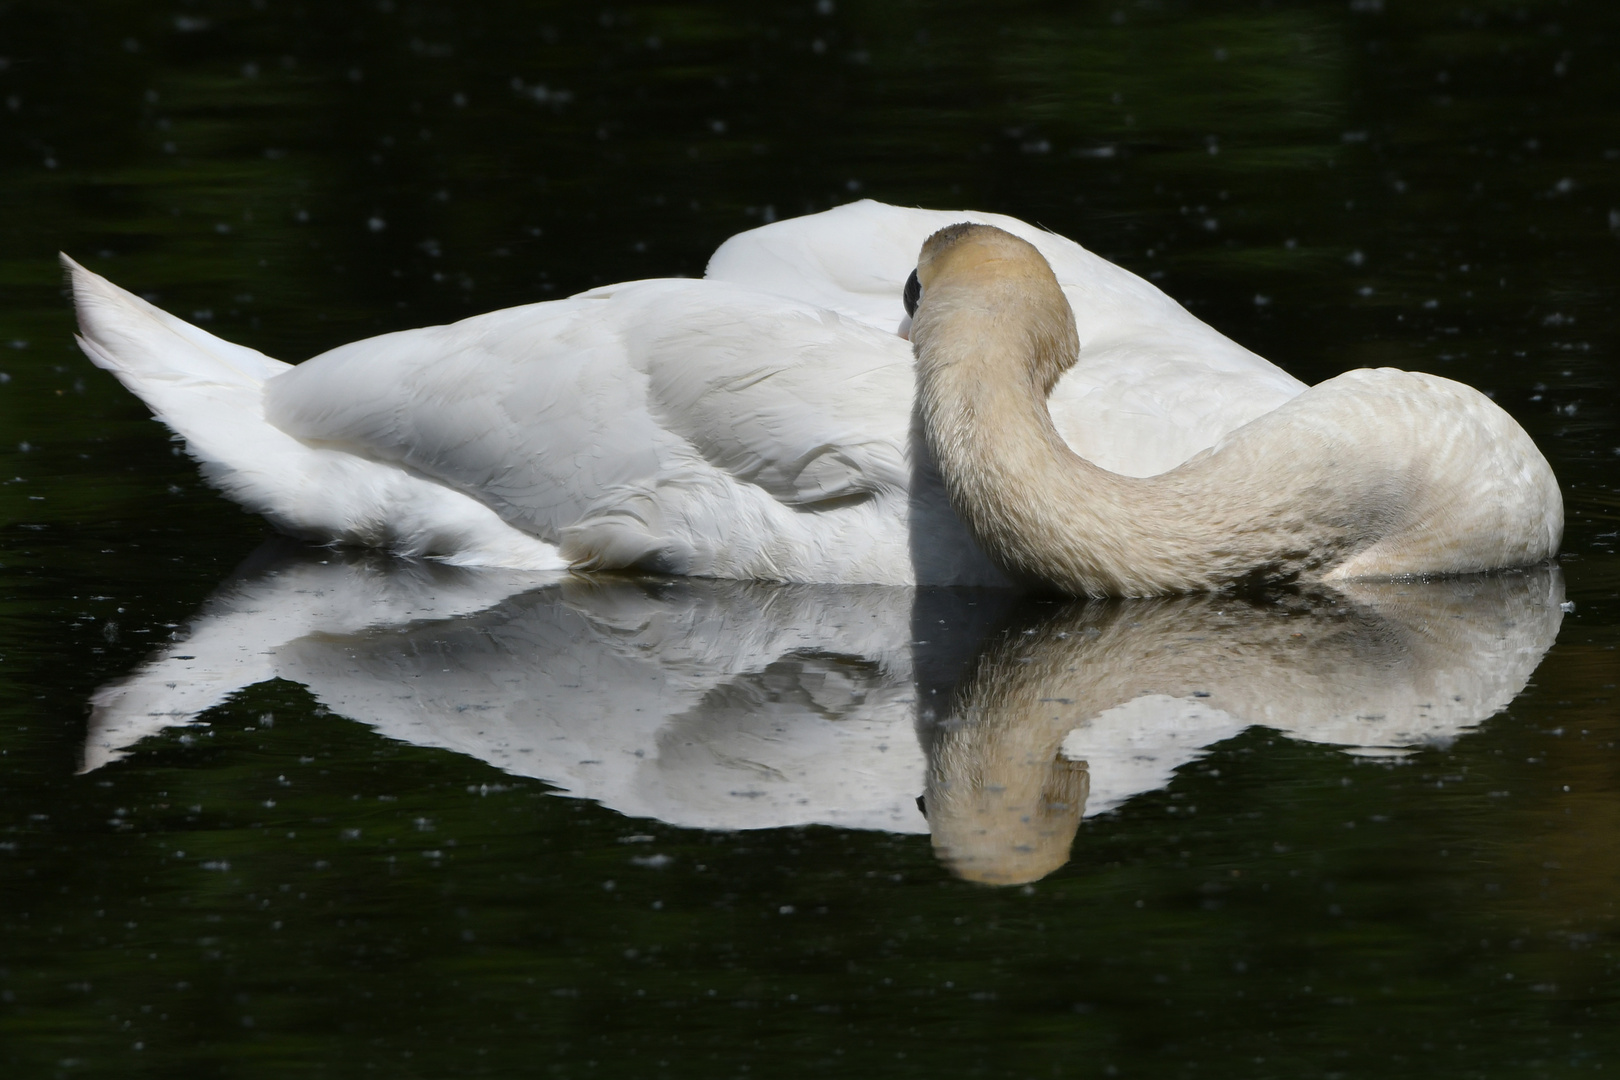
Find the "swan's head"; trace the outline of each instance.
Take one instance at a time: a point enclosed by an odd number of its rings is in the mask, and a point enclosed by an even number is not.
[[[936,366],[981,360],[992,354],[1003,355],[1008,344],[1026,362],[1037,386],[1044,394],[1077,359],[1079,347],[1073,312],[1049,264],[1032,244],[1001,229],[986,225],[963,223],[942,228],[923,243],[916,269],[906,283],[904,299],[911,322],[910,336],[920,363]]]

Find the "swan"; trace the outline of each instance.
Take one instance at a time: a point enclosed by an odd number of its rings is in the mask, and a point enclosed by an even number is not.
[[[472,565],[543,571],[625,569],[774,582],[922,585],[1038,585],[1075,593],[1144,593],[1215,587],[1238,578],[1444,572],[1534,562],[1556,552],[1563,512],[1551,471],[1522,431],[1483,397],[1434,377],[1355,373],[1312,390],[1203,324],[1152,285],[1063,238],[1001,215],[904,209],[866,201],[740,233],[717,249],[702,280],[642,280],[342,346],[294,367],[205,333],[67,260],[85,355],[115,375],[182,439],[210,483],[289,534]],[[1479,500],[1469,517],[1446,505],[1426,544],[1412,542],[1412,487],[1434,477],[1384,469],[1405,448],[1476,466],[1451,503]],[[1051,493],[1031,492],[1021,476],[996,490],[1012,460],[1042,440],[1109,478],[1086,486],[1053,473]],[[1359,401],[1377,441],[1401,425],[1378,411],[1409,392],[1431,404],[1399,415],[1429,426],[1430,443],[1363,446],[1348,415]],[[1062,325],[1021,355],[1024,329],[963,299],[981,286],[1030,326]],[[1309,446],[1348,493],[1298,474],[1263,484]],[[1084,500],[1071,527],[1027,512],[1057,492]],[[1006,380],[988,397],[1006,416],[945,407],[946,394],[980,395],[988,376]],[[1022,242],[1018,259],[969,259],[994,236]],[[1405,521],[1407,561],[1387,559],[1386,531]],[[969,447],[1006,419],[1008,446]],[[970,341],[990,346],[978,367],[959,356]],[[1137,519],[1128,504],[1138,491],[1158,508]],[[1322,438],[1315,422],[1344,426],[1342,437]],[[1196,538],[1177,513],[1204,515]],[[903,297],[901,284],[917,273],[918,297]],[[951,233],[962,222],[994,231]],[[1012,298],[1017,281],[1036,291]]]

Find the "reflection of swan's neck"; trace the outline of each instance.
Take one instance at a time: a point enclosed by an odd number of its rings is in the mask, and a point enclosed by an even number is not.
[[[1563,516],[1555,482],[1536,448],[1513,422],[1476,392],[1446,380],[1395,372],[1358,372],[1323,385],[1230,435],[1220,445],[1157,477],[1131,477],[1108,472],[1073,454],[1053,424],[1045,398],[1079,353],[1073,314],[1050,268],[1030,244],[987,226],[952,226],[928,240],[918,261],[923,293],[912,330],[923,425],[954,507],[985,551],[1013,577],[1076,595],[1147,595],[1214,588],[1236,581],[1462,571],[1534,562],[1555,552]]]
[[[1204,748],[1257,722],[1312,741],[1389,750],[1453,737],[1503,708],[1521,689],[1560,627],[1562,583],[1555,568],[1425,583],[1359,583],[1338,591],[1279,593],[1245,598],[1210,593],[1148,600],[1067,602],[1027,599],[992,632],[949,697],[949,714],[920,728],[928,763],[924,808],[937,854],[958,876],[985,883],[1008,884],[1038,879],[1064,864],[1084,812],[1110,811],[1135,794],[1168,784],[1175,769],[1200,755]]]

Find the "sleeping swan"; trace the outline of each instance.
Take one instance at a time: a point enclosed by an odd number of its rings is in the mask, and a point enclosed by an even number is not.
[[[69,262],[84,352],[143,399],[227,495],[293,535],[469,564],[542,570],[630,568],[737,579],[918,585],[1035,583],[1074,593],[1146,593],[1214,587],[1233,580],[1449,572],[1540,561],[1557,551],[1562,504],[1548,465],[1513,421],[1478,393],[1434,377],[1357,371],[1312,390],[1205,326],[1151,285],[1062,238],[999,215],[911,210],[866,201],[734,236],[713,255],[704,280],[646,280],[353,343],[293,367],[209,335]],[[914,271],[920,297],[901,294]]]

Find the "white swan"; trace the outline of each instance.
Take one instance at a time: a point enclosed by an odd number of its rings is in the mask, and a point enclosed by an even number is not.
[[[213,484],[289,533],[442,558],[452,563],[537,569],[638,567],[705,576],[784,581],[907,584],[1006,584],[951,507],[913,418],[916,373],[900,291],[927,237],[958,221],[986,223],[1028,240],[1053,269],[1074,313],[1081,359],[1051,387],[1050,423],[1077,455],[1110,472],[1142,478],[1168,470],[1302,393],[1303,385],[1205,326],[1149,284],[1066,240],[1003,216],[901,209],[863,202],[737,235],[716,251],[705,279],[637,282],[343,346],[295,368],[214,337],[143,302],[69,261],[85,353],[117,376],[183,438]],[[1518,432],[1519,469],[1544,503],[1538,543],[1523,543],[1507,561],[1532,562],[1556,551],[1562,511],[1550,472],[1523,434],[1498,410],[1502,431]],[[1221,573],[1118,575],[1101,589],[1147,591],[1217,584]],[[949,285],[928,280],[920,316],[938,342],[945,321],[930,315]],[[1042,577],[1002,551],[994,557],[1020,577]],[[1152,542],[1143,557],[1163,561]]]

